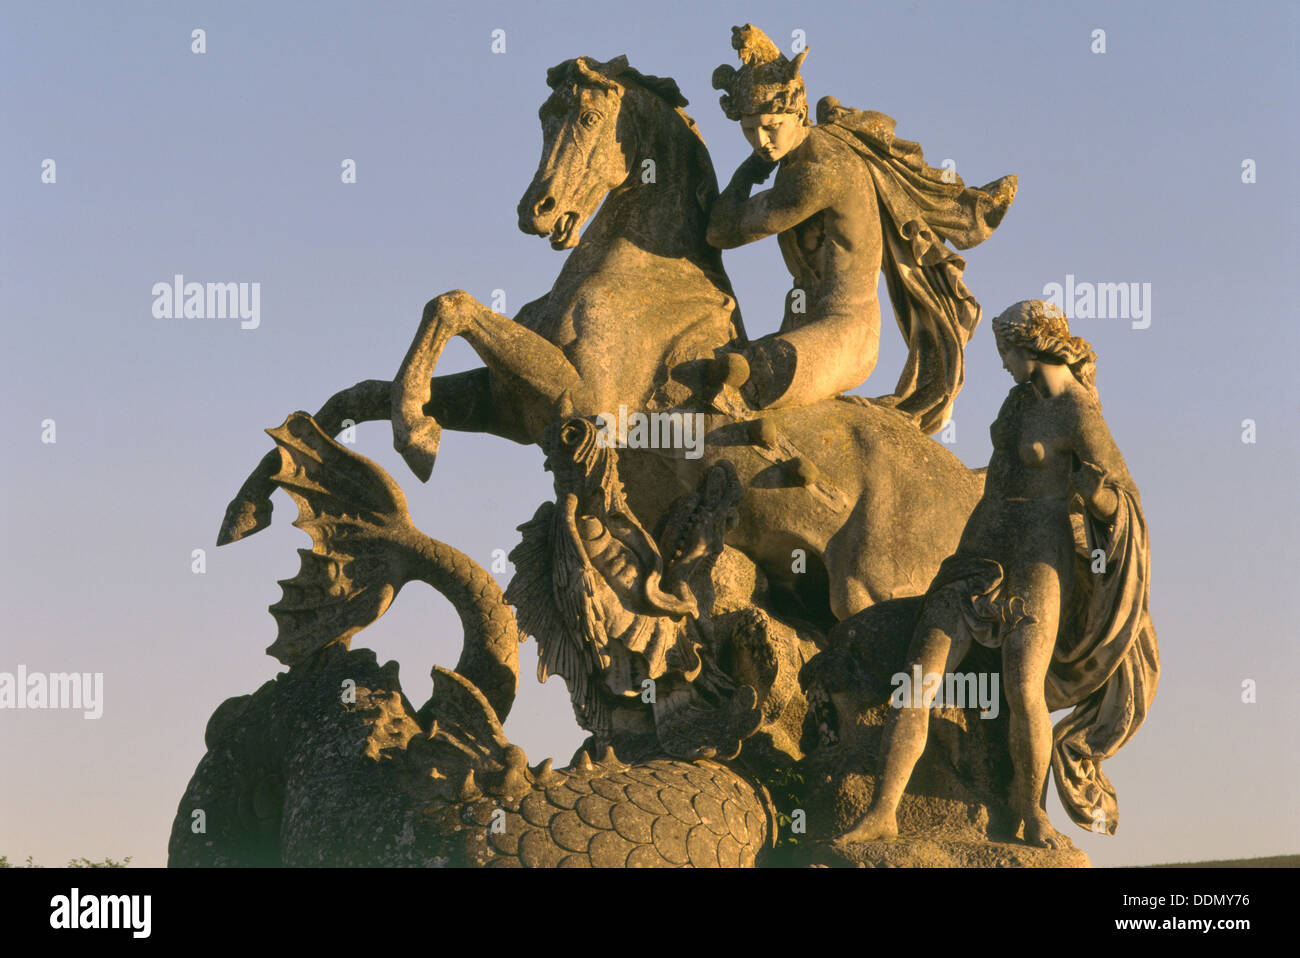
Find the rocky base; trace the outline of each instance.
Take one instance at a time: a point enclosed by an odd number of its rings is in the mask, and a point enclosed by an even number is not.
[[[902,837],[891,842],[879,841],[845,844],[817,842],[802,849],[794,856],[794,864],[808,866],[872,868],[876,867],[917,868],[1090,868],[1089,856],[1077,849],[1056,850],[1027,845],[1019,842],[997,842],[973,840],[953,840],[942,835],[928,834]]]

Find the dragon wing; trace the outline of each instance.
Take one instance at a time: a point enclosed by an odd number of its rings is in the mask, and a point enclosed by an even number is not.
[[[568,686],[572,702],[584,727],[599,726],[608,718],[604,705],[591,688],[591,677],[602,672],[598,649],[606,645],[601,608],[596,599],[598,589],[605,588],[576,541],[576,532],[568,528],[572,520],[572,502],[566,499],[564,506],[544,502],[530,521],[519,527],[523,540],[509,555],[517,570],[506,591],[506,600],[516,607],[519,628],[537,639],[539,651],[538,680],[544,682],[552,674],[561,676]]]

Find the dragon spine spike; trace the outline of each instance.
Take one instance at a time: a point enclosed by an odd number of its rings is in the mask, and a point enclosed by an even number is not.
[[[472,768],[467,771],[466,776],[459,790],[458,797],[460,801],[469,801],[481,797],[482,793],[475,779],[474,771]]]

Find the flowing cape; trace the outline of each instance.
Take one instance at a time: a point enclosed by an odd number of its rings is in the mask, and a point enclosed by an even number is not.
[[[1084,828],[1113,835],[1118,825],[1117,792],[1101,769],[1101,761],[1116,753],[1141,726],[1155,696],[1159,675],[1159,655],[1156,634],[1149,613],[1149,548],[1147,528],[1136,492],[1119,484],[1110,486],[1118,495],[1117,513],[1108,524],[1083,511],[1082,518],[1087,553],[1075,578],[1090,582],[1091,588],[1080,590],[1087,602],[1058,638],[1045,686],[1048,709],[1073,707],[1073,711],[1054,726],[1052,764],[1058,794],[1071,819]],[[1094,550],[1102,550],[1105,572],[1092,572]]]
[[[1122,484],[1109,483],[1119,499],[1116,513],[1109,523],[1097,519],[1084,509],[1075,513],[1079,558],[1072,601],[1065,611],[1044,686],[1048,710],[1074,709],[1054,727],[1051,763],[1059,798],[1073,822],[1091,831],[1113,835],[1119,822],[1116,791],[1101,768],[1101,761],[1115,754],[1139,729],[1155,696],[1159,674],[1159,657],[1156,635],[1149,613],[1149,550],[1146,524],[1136,492]],[[1022,599],[1006,589],[1003,566],[991,559],[960,552],[944,561],[928,593],[949,588],[958,594],[964,621],[957,624],[971,639],[991,648],[1000,648],[1006,636],[1032,617],[1025,612]],[[1093,572],[1095,549],[1104,555],[1104,571]]]
[[[967,188],[952,170],[932,169],[924,160],[919,144],[894,137],[895,120],[882,113],[845,108],[830,96],[817,104],[818,126],[852,147],[865,161],[876,187],[884,233],[882,267],[897,321],[910,350],[892,400],[898,409],[915,417],[922,431],[930,435],[943,427],[964,380],[964,347],[982,315],[980,306],[962,280],[966,261],[945,244],[946,240],[958,249],[968,249],[986,240],[1001,221],[1016,192],[1017,176],[1007,175],[981,188]]]

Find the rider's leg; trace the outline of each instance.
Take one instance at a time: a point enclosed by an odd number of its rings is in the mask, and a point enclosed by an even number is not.
[[[725,381],[740,388],[747,402],[755,408],[779,408],[807,405],[853,389],[865,382],[875,367],[879,345],[879,316],[873,321],[867,312],[845,310],[827,314],[806,323],[754,341],[743,352],[744,364],[737,364],[728,355],[715,360],[710,369],[710,377],[716,386]]]

